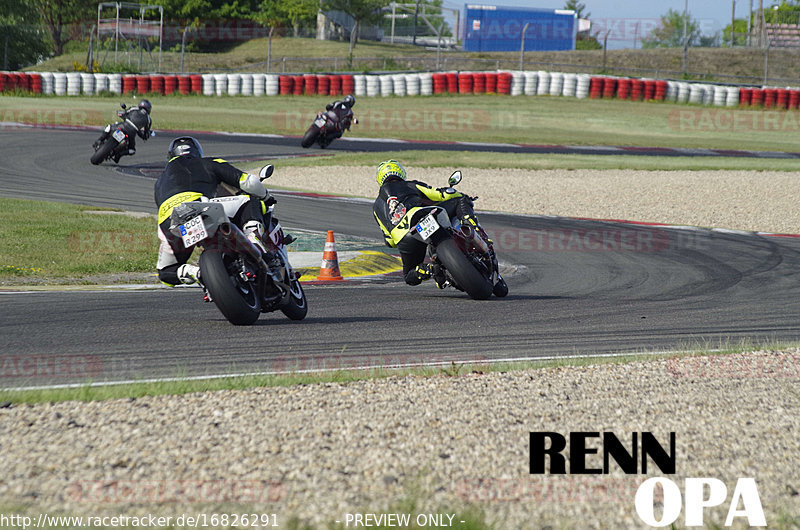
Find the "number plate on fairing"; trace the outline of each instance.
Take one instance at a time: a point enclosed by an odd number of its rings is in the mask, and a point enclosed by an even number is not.
[[[123,131],[119,129],[117,129],[112,135],[115,140],[117,140],[117,142],[121,142],[125,139],[125,135]]]
[[[184,224],[179,226],[180,233],[185,247],[189,247],[204,239],[208,236],[206,229],[201,216],[195,216]]]
[[[423,240],[427,240],[439,229],[439,225],[435,218],[434,214],[430,214],[425,217],[416,225],[415,229],[419,233]]]
[[[316,119],[314,123],[317,127],[322,128],[325,124],[325,119],[321,117],[320,117]]]

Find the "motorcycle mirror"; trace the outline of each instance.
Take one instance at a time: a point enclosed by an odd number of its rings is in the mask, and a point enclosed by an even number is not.
[[[124,103],[120,103],[120,105],[122,109],[126,109],[127,107],[125,103],[123,102]]]
[[[456,170],[458,171],[453,172],[451,176],[449,177],[448,182],[449,186],[455,186],[461,182],[462,178],[462,174],[460,170]]]
[[[274,167],[272,164],[268,164],[261,169],[259,173],[260,180],[262,180],[262,181],[267,179],[272,175],[274,171]]]

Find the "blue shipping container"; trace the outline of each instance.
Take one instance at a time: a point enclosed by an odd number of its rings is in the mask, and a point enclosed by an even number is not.
[[[525,34],[525,51],[536,51],[570,50],[575,49],[577,18],[573,11],[478,5],[466,4],[465,9],[465,18],[463,44],[463,51],[519,51],[522,43],[522,32],[525,24],[529,24]]]

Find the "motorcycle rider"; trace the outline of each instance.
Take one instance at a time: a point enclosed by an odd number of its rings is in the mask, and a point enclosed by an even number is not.
[[[344,130],[349,130],[352,122],[358,123],[351,108],[355,105],[355,99],[353,95],[346,95],[342,101],[337,100],[326,105],[326,111],[328,111],[329,116],[333,117],[338,125],[338,138],[343,134]]]
[[[158,207],[159,238],[160,243],[157,267],[160,281],[168,285],[191,284],[200,281],[199,267],[186,263],[194,249],[185,247],[181,238],[171,233],[169,229],[172,210],[181,203],[216,197],[218,187],[222,182],[251,195],[251,199],[236,215],[235,222],[241,226],[246,236],[264,253],[265,249],[261,239],[264,233],[263,213],[269,203],[268,193],[258,176],[241,171],[221,158],[203,157],[203,148],[194,137],[185,136],[176,138],[171,142],[168,151],[168,163],[155,185],[155,201]]]
[[[152,104],[146,99],[142,99],[136,107],[132,107],[127,109],[119,110],[117,114],[121,121],[111,125],[107,125],[100,137],[94,142],[93,147],[96,151],[100,146],[112,133],[122,123],[128,123],[136,130],[136,134],[146,141],[150,138],[152,122],[150,115],[152,108]],[[124,154],[135,155],[135,136],[131,135],[129,138],[128,153],[116,153],[113,158],[116,164],[120,159]]]
[[[400,163],[394,160],[388,160],[379,164],[376,179],[380,187],[378,196],[374,203],[373,212],[377,222],[383,233],[385,245],[400,250],[406,284],[417,285],[433,276],[439,288],[443,288],[444,278],[439,276],[440,271],[431,263],[423,263],[427,249],[426,244],[411,238],[402,237],[408,232],[408,228],[395,231],[407,212],[415,207],[437,205],[443,207],[451,218],[458,216],[463,222],[478,226],[471,199],[452,188],[433,188],[422,182],[407,179],[406,171]]]

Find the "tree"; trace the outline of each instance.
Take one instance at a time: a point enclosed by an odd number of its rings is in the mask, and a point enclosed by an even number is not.
[[[354,25],[351,32],[349,54],[352,56],[360,24],[377,23],[381,20],[383,14],[381,10],[389,5],[390,0],[323,0],[322,7],[326,10],[331,10],[340,11],[349,15],[354,19]]]
[[[68,24],[82,20],[92,19],[96,14],[97,4],[90,0],[29,0],[28,5],[33,7],[39,15],[42,23],[46,26],[52,40],[54,54],[59,55],[63,54],[64,45],[70,38],[63,33]]]
[[[35,63],[50,53],[51,49],[47,42],[47,37],[36,11],[31,11],[24,0],[5,0],[0,6],[0,49],[0,68],[7,70],[15,70]]]
[[[564,9],[567,10],[572,10],[576,12],[578,18],[589,19],[592,15],[589,13],[584,11],[586,8],[585,4],[576,0],[567,0]]]
[[[602,49],[602,46],[599,42],[596,37],[591,35],[589,30],[586,31],[578,32],[576,36],[576,49],[583,50]],[[591,17],[591,13],[585,12],[586,6],[577,0],[567,0],[563,9],[575,11],[578,19],[588,19]]]
[[[688,42],[688,46],[696,46],[700,44],[701,35],[698,22],[687,13],[686,18],[682,12],[671,9],[669,9],[667,13],[661,16],[660,26],[656,28],[646,37],[642,39],[642,48],[651,48],[680,47],[684,46],[684,22],[686,19],[686,33]]]
[[[734,39],[733,42],[733,46],[742,46],[746,45],[748,24],[746,19],[734,19],[733,31],[729,23],[723,30],[722,37],[722,47],[731,47],[731,32],[732,30]]]
[[[300,26],[304,22],[310,22],[315,19],[319,8],[319,4],[318,0],[280,0],[280,7],[282,14],[288,24],[292,26],[294,36],[298,38]]]

